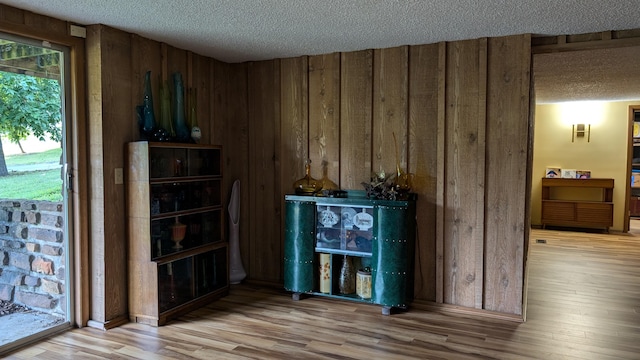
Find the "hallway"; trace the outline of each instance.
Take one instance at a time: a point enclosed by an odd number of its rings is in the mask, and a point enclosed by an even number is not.
[[[549,328],[548,343],[565,342],[564,355],[582,359],[635,359],[640,351],[640,281],[638,281],[640,268],[640,220],[632,220],[630,233],[600,234],[532,229],[529,268],[528,310],[526,326],[544,326]],[[538,243],[543,239],[547,243]]]

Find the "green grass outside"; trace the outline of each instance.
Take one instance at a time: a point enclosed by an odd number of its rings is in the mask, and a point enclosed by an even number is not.
[[[41,152],[33,153],[19,154],[6,156],[5,159],[7,166],[18,165],[25,165],[42,163],[59,162],[61,154],[62,149],[58,148]]]
[[[59,168],[50,170],[32,171],[17,172],[9,171],[9,175],[0,177],[0,199],[22,199],[52,201],[62,201],[62,196],[61,192],[62,188],[61,170]],[[56,162],[60,162],[61,149],[55,149],[37,153],[11,155],[4,158],[9,168],[15,165],[25,165]]]

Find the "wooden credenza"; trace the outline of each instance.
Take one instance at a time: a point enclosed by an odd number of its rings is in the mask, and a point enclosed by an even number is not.
[[[635,218],[640,217],[640,196],[631,195],[630,197],[629,208],[629,214],[630,216]]]
[[[547,225],[583,228],[603,228],[607,231],[613,224],[613,197],[614,179],[606,178],[578,179],[552,178],[542,178],[542,193],[541,222],[544,229]],[[597,201],[593,200],[585,200],[580,197],[580,189],[596,188],[601,190],[601,199]],[[559,194],[563,191],[570,192],[576,198],[568,199],[552,194]]]

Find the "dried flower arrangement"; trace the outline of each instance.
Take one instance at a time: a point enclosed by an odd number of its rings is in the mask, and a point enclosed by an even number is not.
[[[372,174],[370,181],[361,183],[364,187],[368,198],[390,200],[396,200],[398,196],[398,192],[396,189],[395,179],[396,175],[394,174],[387,176],[384,171],[383,172],[377,173]]]
[[[392,133],[395,145],[396,165],[396,173],[387,176],[384,171],[372,174],[369,183],[364,182],[360,183],[364,186],[368,198],[391,200],[397,200],[406,199],[411,189],[411,180],[414,174],[405,173],[400,167],[400,159],[397,141],[395,133]]]

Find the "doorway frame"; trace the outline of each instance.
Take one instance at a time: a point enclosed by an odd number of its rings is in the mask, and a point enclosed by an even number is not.
[[[629,105],[628,114],[628,133],[627,170],[626,172],[627,174],[625,197],[625,211],[624,232],[629,232],[630,228],[630,224],[631,218],[630,211],[631,183],[631,176],[633,164],[633,150],[634,146],[633,137],[633,129],[635,117],[634,114],[635,109],[640,111],[640,105]]]
[[[631,47],[631,46],[640,47],[640,29],[634,30],[607,31],[574,35],[564,35],[532,37],[531,49],[532,63],[534,55],[538,54],[549,53],[592,50],[601,49]],[[629,208],[631,189],[631,178],[630,180],[633,145],[632,137],[633,127],[633,109],[640,109],[640,105],[630,105],[629,112],[629,120],[627,137],[628,141],[627,162],[624,209],[623,232],[628,233],[630,229],[630,217]],[[534,83],[532,82],[532,87],[531,91],[534,92]],[[532,78],[534,77],[532,67]]]
[[[0,31],[10,34],[38,41],[45,41],[69,48],[69,62],[70,82],[67,86],[70,96],[65,100],[70,102],[67,125],[71,142],[70,152],[72,162],[68,164],[71,180],[72,190],[68,198],[72,211],[68,224],[73,237],[68,240],[74,249],[73,258],[73,268],[74,276],[71,280],[74,294],[74,304],[73,325],[80,327],[85,327],[89,319],[90,309],[89,297],[90,281],[88,262],[89,257],[88,236],[89,232],[88,205],[87,157],[88,153],[87,136],[86,95],[85,38],[70,36],[72,24],[60,20],[50,19],[44,19],[40,16],[25,11],[22,17],[11,18],[12,22],[6,21],[2,11],[0,11]],[[43,22],[50,21],[50,28],[44,25],[36,29],[30,24]],[[0,5],[0,10],[12,8],[5,5]]]
[[[2,353],[18,348],[54,334],[68,330],[75,324],[75,294],[77,290],[74,284],[75,275],[73,232],[74,228],[70,224],[73,219],[73,203],[71,197],[71,188],[68,162],[74,158],[71,150],[73,146],[73,137],[68,124],[71,120],[71,92],[69,87],[71,83],[70,74],[70,51],[69,47],[55,43],[48,42],[0,31],[0,38],[21,45],[28,46],[35,49],[49,50],[55,52],[59,59],[59,72],[57,77],[50,73],[48,77],[36,72],[32,74],[27,71],[23,72],[15,71],[14,75],[21,77],[39,77],[58,82],[60,91],[58,104],[61,115],[60,122],[61,138],[59,143],[61,147],[60,188],[62,208],[62,240],[61,261],[65,269],[61,272],[55,271],[63,282],[61,296],[58,300],[58,309],[64,312],[64,322],[50,324],[45,320],[41,320],[40,326],[30,327],[23,323],[11,324],[20,328],[30,329],[21,336],[15,337],[0,346]],[[54,308],[40,312],[53,314],[58,317]],[[53,199],[51,203],[57,203]]]

